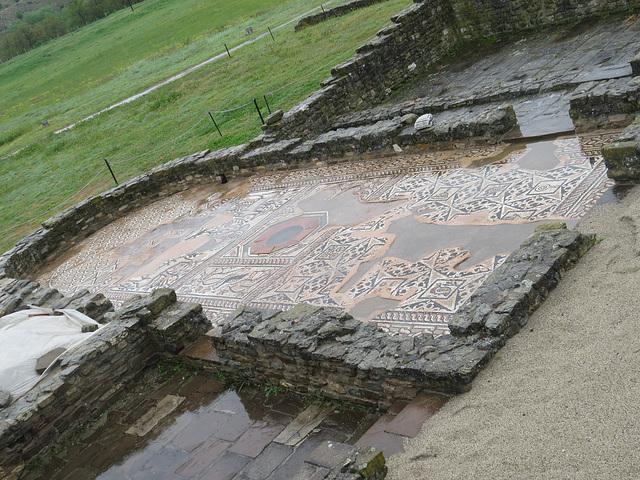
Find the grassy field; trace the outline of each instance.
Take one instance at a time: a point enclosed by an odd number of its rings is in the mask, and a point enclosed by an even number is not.
[[[246,142],[260,133],[260,121],[251,100],[258,97],[265,113],[263,94],[273,109],[288,109],[317,89],[319,82],[328,77],[332,66],[352,56],[355,49],[387,23],[389,18],[413,2],[409,0],[391,0],[296,33],[292,24],[275,32],[275,43],[268,36],[171,84],[129,104],[114,109],[55,136],[52,132],[224,50],[224,42],[231,48],[248,39],[243,29],[251,25],[257,35],[321,3],[297,0],[274,2],[245,1],[207,2],[228,8],[235,3],[234,14],[214,16],[217,24],[201,21],[200,31],[191,24],[185,11],[180,22],[163,23],[162,19],[177,18],[177,3],[166,0],[146,0],[135,13],[121,11],[87,28],[0,65],[0,107],[2,123],[0,139],[0,248],[3,252],[47,218],[82,199],[114,186],[102,159],[108,158],[120,183],[159,164],[205,148],[215,149]],[[178,5],[184,10],[193,5],[196,17],[204,17],[196,1],[185,0]],[[225,136],[219,136],[206,112],[211,111]],[[52,126],[44,130],[39,122],[46,117]],[[260,4],[271,6],[262,12]],[[219,112],[240,107],[232,112]]]

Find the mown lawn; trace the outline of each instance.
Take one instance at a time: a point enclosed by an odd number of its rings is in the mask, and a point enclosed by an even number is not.
[[[329,76],[331,67],[348,58],[395,14],[411,4],[411,0],[391,0],[295,33],[292,24],[274,32],[275,42],[268,36],[194,72],[133,102],[116,108],[55,136],[52,132],[224,50],[224,42],[231,48],[248,39],[243,29],[251,25],[256,35],[320,4],[301,0],[273,2],[224,0],[207,4],[237,5],[243,14],[220,16],[220,22],[201,22],[209,29],[196,33],[187,20],[166,23],[154,22],[151,13],[122,11],[88,27],[90,35],[82,30],[14,59],[28,66],[21,68],[8,62],[0,66],[0,135],[19,130],[19,135],[0,146],[0,251],[4,251],[47,218],[82,199],[114,186],[103,159],[108,158],[120,183],[163,162],[207,148],[216,149],[246,142],[260,133],[260,121],[251,99],[257,98],[265,115],[264,94],[272,109],[288,109],[317,89],[320,82]],[[176,18],[178,2],[166,0],[147,0],[138,7],[156,11],[158,19]],[[6,97],[5,78],[11,79],[19,93],[12,104]],[[64,88],[42,78],[55,78],[63,68],[68,72],[58,78],[74,77]],[[208,115],[210,110],[224,135],[220,137]],[[179,2],[182,9],[189,3],[198,13],[198,2]],[[40,123],[41,118],[47,118],[51,126],[44,130]],[[153,36],[149,31],[161,25],[162,34]],[[154,42],[154,49],[137,44]],[[72,48],[74,40],[85,47]],[[181,26],[174,31],[170,28],[175,22]],[[5,156],[25,146],[19,153]],[[270,10],[259,9],[269,3]],[[219,113],[237,107],[233,112]]]

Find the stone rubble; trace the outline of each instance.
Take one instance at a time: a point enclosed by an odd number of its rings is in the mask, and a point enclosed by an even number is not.
[[[110,321],[86,341],[62,353],[47,375],[33,388],[0,411],[0,476],[5,479],[35,458],[46,457],[51,443],[62,441],[74,432],[77,427],[98,416],[143,368],[165,355],[172,356],[212,327],[199,305],[185,304],[177,301],[173,290],[156,290],[146,297],[130,302],[108,316]]]
[[[86,315],[100,323],[105,323],[105,315],[114,309],[111,301],[101,294],[94,294],[85,289],[78,292],[70,297],[63,296],[58,290],[40,286],[38,283],[28,280],[5,279],[4,283],[0,283],[0,317],[30,306],[46,307],[54,310],[65,309],[74,309]]]
[[[179,354],[211,327],[200,305],[177,302],[173,290],[160,290],[129,303],[115,312],[107,299],[84,290],[70,298],[29,280],[42,266],[110,222],[156,200],[193,186],[222,180],[227,175],[245,175],[263,170],[292,168],[321,157],[382,150],[409,145],[466,138],[499,137],[517,125],[513,106],[501,102],[550,90],[575,88],[570,101],[572,119],[579,130],[628,125],[640,108],[639,56],[629,63],[633,75],[603,80],[553,78],[510,82],[477,95],[444,91],[437,99],[424,98],[364,111],[364,106],[378,103],[462,44],[549,25],[565,24],[609,12],[623,12],[639,2],[621,1],[553,2],[549,0],[477,3],[439,0],[416,3],[399,14],[351,59],[335,67],[321,89],[284,114],[281,110],[268,117],[263,134],[248,144],[212,152],[206,150],[168,162],[113,189],[86,200],[53,217],[0,258],[0,317],[30,304],[55,308],[74,308],[107,325],[88,341],[63,353],[46,378],[29,393],[13,401],[0,391],[0,438],[0,473],[7,478],[20,473],[28,461],[46,453],[48,446],[100,412],[144,366],[158,358]],[[210,333],[218,355],[210,362],[222,371],[294,386],[302,391],[323,393],[336,398],[384,407],[393,398],[410,398],[423,389],[454,393],[468,389],[473,378],[503,344],[526,323],[529,315],[595,240],[559,227],[537,232],[515,252],[483,284],[449,324],[451,334],[434,339],[426,335],[407,338],[388,335],[372,324],[357,323],[348,314],[301,305],[288,312],[265,312],[242,307]],[[307,463],[302,478],[384,478],[384,460],[379,453],[363,449],[348,453],[337,471],[319,461]],[[603,152],[613,178],[623,181],[640,181],[640,127],[637,119]],[[410,124],[423,114],[433,114],[434,126],[418,130]],[[337,446],[334,450],[342,455],[348,450]]]

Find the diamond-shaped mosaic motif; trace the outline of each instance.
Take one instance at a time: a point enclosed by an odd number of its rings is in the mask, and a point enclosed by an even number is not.
[[[530,166],[536,154],[536,143],[488,166],[473,168],[471,160],[497,156],[503,147],[493,146],[472,150],[426,153],[341,164],[253,178],[249,193],[220,200],[220,194],[211,195],[203,201],[174,195],[109,225],[85,241],[76,255],[42,275],[39,280],[69,294],[84,288],[103,293],[116,303],[161,287],[174,288],[181,300],[201,303],[212,322],[217,322],[242,303],[270,309],[287,309],[299,302],[345,309],[363,320],[373,320],[392,331],[445,333],[450,317],[510,252],[502,251],[479,257],[460,245],[474,245],[455,237],[423,242],[398,252],[400,236],[417,237],[421,226],[532,225],[521,237],[513,240],[516,246],[543,220],[574,221],[582,217],[611,185],[598,151],[612,135],[594,135],[553,140],[554,167],[545,169],[521,168],[519,162]],[[407,217],[417,221],[409,231],[395,230]],[[478,239],[478,244],[491,245],[490,239]]]

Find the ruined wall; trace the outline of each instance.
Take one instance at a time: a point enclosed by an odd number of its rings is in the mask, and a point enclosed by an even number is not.
[[[86,341],[62,354],[57,365],[31,390],[0,411],[0,478],[12,478],[11,474],[24,468],[35,458],[48,453],[52,443],[62,441],[87,422],[95,421],[108,405],[144,367],[157,360],[159,355],[172,355],[210,328],[210,323],[204,315],[200,305],[177,302],[174,290],[156,290],[150,295],[130,304],[117,312],[109,313],[111,321]]]
[[[344,312],[301,304],[285,312],[261,311],[254,308],[240,307],[210,332],[220,370],[233,375],[292,386],[303,393],[320,394],[346,401],[382,407],[387,406],[396,399],[412,399],[420,391],[427,390],[450,394],[468,390],[473,379],[506,340],[528,322],[529,316],[555,287],[566,270],[570,269],[594,242],[594,237],[567,230],[565,224],[547,224],[526,240],[477,290],[449,325],[452,334],[435,338],[427,334],[415,336],[391,335],[382,331],[377,324],[360,322]]]
[[[381,330],[375,322],[364,323],[341,311],[301,304],[285,312],[265,312],[254,308],[240,307],[210,333],[222,370],[230,374],[278,384],[290,385],[302,393],[326,395],[332,398],[378,407],[388,408],[395,399],[412,400],[421,390],[432,390],[447,393],[458,393],[469,389],[471,381],[493,354],[503,343],[500,338],[442,336],[437,338],[426,334],[417,336],[391,335]]]
[[[289,150],[310,134],[319,134],[327,130],[338,116],[381,101],[396,89],[436,63],[455,47],[484,38],[560,23],[574,22],[583,18],[625,11],[640,6],[640,0],[587,1],[555,0],[508,1],[504,0],[431,0],[416,3],[394,17],[391,25],[381,30],[374,39],[359,48],[353,58],[333,68],[332,75],[321,89],[287,112],[280,121],[266,127],[265,135],[273,140],[290,139]],[[0,258],[0,277],[26,278],[35,276],[40,268],[83,239],[113,221],[160,198],[197,185],[219,180],[222,173],[248,173],[265,168],[289,168],[312,155],[341,153],[342,147],[332,150],[324,145],[301,146],[286,157],[287,165],[282,160],[282,152],[276,147],[273,152],[256,152],[264,143],[257,139],[249,144],[213,152],[205,151],[169,162],[117,187],[80,203],[44,222],[42,227],[23,239],[12,249]],[[382,144],[394,143],[397,139],[384,137]]]
[[[374,4],[383,2],[389,0],[352,0],[332,8],[324,9],[321,12],[310,15],[303,18],[298,22],[294,28],[297,31],[323,22],[329,19],[341,16],[362,8],[365,8]]]
[[[619,128],[628,126],[633,120],[634,116],[640,111],[640,76],[633,76],[607,80],[587,82],[577,87],[572,94],[570,101],[570,113],[577,130],[581,132],[593,131],[599,128]]]
[[[259,172],[284,170],[298,168],[302,165],[312,165],[321,158],[388,149],[395,143],[402,145],[439,141],[457,140],[472,137],[480,139],[505,134],[516,125],[516,115],[510,105],[465,109],[464,116],[453,110],[436,115],[438,127],[418,132],[404,124],[401,117],[369,126],[341,129],[305,142],[299,138],[265,144],[257,139],[248,144],[211,152],[207,150],[165,163],[112,189],[78,203],[65,211],[43,222],[42,227],[22,239],[0,259],[0,281],[4,276],[16,278],[35,277],[40,268],[105,225],[161,198],[199,185],[222,181],[228,176],[247,175]]]
[[[392,18],[392,25],[381,30],[374,39],[358,49],[354,57],[332,69],[332,76],[324,82],[321,89],[286,113],[281,120],[265,131],[278,139],[304,136],[304,132],[323,133],[338,116],[365,106],[381,102],[399,87],[436,64],[448,53],[477,41],[558,24],[569,24],[588,18],[627,12],[640,6],[639,0],[591,0],[585,1],[559,0],[429,0],[416,3]]]
[[[26,278],[34,275],[39,267],[56,258],[59,254],[116,219],[151,203],[163,197],[201,183],[213,182],[218,171],[218,166],[199,162],[210,152],[206,150],[162,165],[141,176],[137,177],[114,188],[85,200],[56,215],[42,223],[42,227],[25,237],[0,258],[0,277]]]
[[[602,152],[608,171],[609,177],[614,179],[619,183],[625,183],[636,184],[640,182],[640,115],[638,115],[635,121],[616,137],[613,142],[608,144],[603,148]]]

